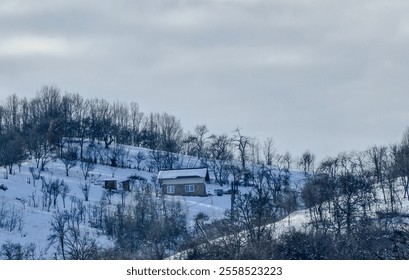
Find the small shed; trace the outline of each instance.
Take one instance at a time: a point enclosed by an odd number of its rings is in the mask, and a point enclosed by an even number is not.
[[[190,168],[188,169],[181,169],[163,170],[158,173],[158,178],[163,194],[172,195],[197,196],[207,196],[206,188],[206,184],[210,181],[208,170],[207,168]]]
[[[116,179],[105,179],[107,180],[103,180],[104,184],[103,187],[108,190],[117,190],[117,186],[118,184]]]
[[[115,179],[107,179],[103,180],[104,184],[103,187],[108,190],[116,190],[121,189],[125,191],[131,191],[131,188],[130,179],[121,179],[123,180]]]
[[[121,185],[123,190],[126,191],[131,191],[131,186],[129,178],[128,180],[123,180],[125,181],[120,182],[120,186]]]

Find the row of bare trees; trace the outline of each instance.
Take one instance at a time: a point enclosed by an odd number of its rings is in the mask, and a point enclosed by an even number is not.
[[[143,113],[136,102],[129,103],[109,102],[101,98],[86,99],[77,93],[63,93],[57,86],[43,86],[32,99],[20,98],[15,94],[8,96],[4,104],[0,104],[0,165],[7,167],[10,175],[13,171],[13,165],[18,165],[29,156],[33,158],[36,164],[36,168],[43,170],[52,156],[57,156],[63,159],[68,172],[73,166],[77,160],[84,160],[88,142],[99,142],[108,150],[113,150],[120,145],[131,145],[149,148],[157,154],[152,154],[153,160],[160,154],[162,163],[158,164],[158,168],[172,168],[178,159],[177,154],[184,154],[196,157],[201,161],[207,159],[203,164],[208,165],[216,174],[217,182],[221,184],[225,183],[226,163],[233,159],[239,162],[243,175],[248,169],[248,162],[273,166],[278,158],[286,163],[287,167],[291,168],[292,164],[300,164],[305,172],[309,172],[313,165],[313,155],[309,153],[304,154],[299,160],[293,159],[289,152],[280,156],[275,149],[272,137],[261,143],[256,139],[246,135],[238,128],[233,131],[231,136],[224,134],[218,135],[210,133],[206,125],[197,125],[193,132],[184,132],[180,121],[175,116],[165,113]],[[114,156],[109,165],[116,165]]]
[[[168,114],[151,114],[146,116],[141,112],[137,103],[133,102],[129,105],[117,102],[111,103],[101,98],[85,99],[77,93],[67,93],[63,95],[56,86],[44,86],[33,99],[19,98],[14,94],[8,97],[4,105],[0,105],[0,135],[2,160],[1,165],[9,166],[11,172],[12,166],[27,157],[26,151],[31,156],[36,159],[37,167],[43,169],[46,164],[51,152],[61,157],[72,158],[72,152],[64,150],[65,144],[75,140],[80,146],[79,158],[84,159],[85,140],[100,141],[104,143],[105,148],[109,148],[114,143],[128,144],[138,146],[142,145],[154,149],[160,149],[172,152],[179,152],[182,139],[182,129],[180,123],[175,117]]]

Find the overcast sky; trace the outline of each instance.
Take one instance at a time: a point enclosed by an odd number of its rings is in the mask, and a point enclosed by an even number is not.
[[[44,85],[57,85],[62,91],[77,92],[87,98],[98,97],[126,102],[137,101],[144,112],[168,112],[180,119],[185,130],[192,130],[196,124],[206,124],[212,133],[230,133],[239,126],[243,134],[262,140],[272,136],[279,152],[289,151],[296,156],[308,149],[319,156],[334,155],[341,151],[360,150],[375,144],[388,144],[398,141],[409,123],[409,1],[377,0],[330,1],[326,0],[114,0],[107,1],[61,0],[0,0],[0,100],[13,93],[30,98]]]

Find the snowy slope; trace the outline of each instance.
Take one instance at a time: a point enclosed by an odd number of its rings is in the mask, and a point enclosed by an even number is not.
[[[64,209],[62,198],[58,197],[57,207],[51,207],[49,211],[41,206],[42,193],[41,189],[42,181],[37,179],[34,187],[32,178],[29,168],[35,166],[34,162],[27,161],[22,164],[20,172],[14,165],[15,174],[6,176],[5,169],[0,174],[0,185],[5,184],[7,191],[0,190],[0,209],[21,217],[20,229],[18,225],[11,232],[8,228],[0,227],[0,246],[6,242],[19,243],[23,246],[35,242],[38,258],[50,259],[54,257],[55,251],[53,247],[49,248],[49,243],[47,239],[50,233],[50,222],[55,211]],[[91,176],[100,179],[90,187],[89,202],[84,202],[85,207],[90,207],[99,203],[103,194],[102,180],[111,178],[124,179],[132,175],[143,177],[149,182],[156,174],[148,172],[144,165],[142,170],[136,170],[136,162],[129,162],[129,168],[113,168],[103,165],[96,165],[95,169],[91,171]],[[166,199],[180,201],[187,212],[191,223],[193,226],[193,217],[200,212],[206,213],[212,219],[222,218],[226,210],[230,208],[230,195],[217,196],[199,197],[170,196]],[[56,179],[62,179],[71,188],[66,200],[66,209],[70,209],[72,202],[76,199],[85,199],[80,187],[85,181],[79,164],[69,171],[69,177],[65,177],[65,169],[63,163],[59,160],[48,162],[45,172],[41,173],[45,180]],[[198,163],[197,159],[185,156],[182,159],[182,165],[191,167]],[[133,147],[125,147],[131,156],[139,152],[147,154],[149,150]],[[98,243],[102,246],[109,246],[110,242],[106,237],[98,236]],[[220,186],[211,184],[206,187],[211,194],[215,188],[220,188]],[[117,196],[113,198],[113,203],[119,202],[121,198]],[[294,179],[300,179],[301,175],[295,172]],[[241,192],[246,192],[247,188],[243,188]],[[132,196],[128,195],[128,202]]]

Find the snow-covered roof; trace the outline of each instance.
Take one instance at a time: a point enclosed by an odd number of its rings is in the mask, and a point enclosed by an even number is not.
[[[158,180],[165,179],[188,178],[195,177],[206,178],[204,179],[208,180],[208,172],[207,168],[194,168],[190,169],[183,169],[167,170],[159,171],[158,176]]]

